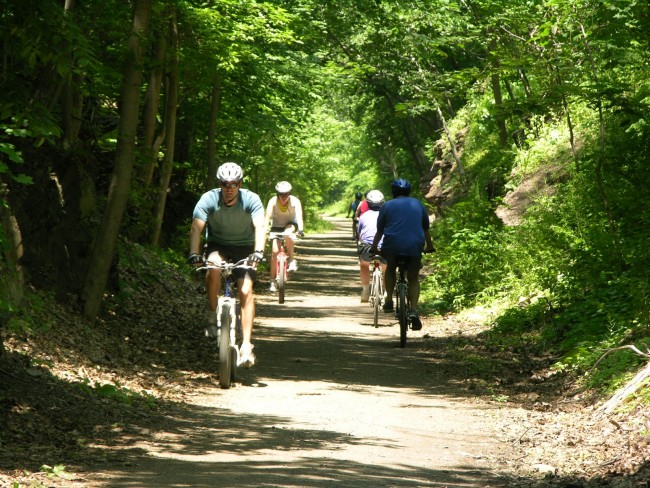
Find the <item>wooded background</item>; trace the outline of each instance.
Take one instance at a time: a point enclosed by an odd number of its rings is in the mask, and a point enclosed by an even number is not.
[[[191,210],[200,193],[213,186],[217,165],[234,160],[245,169],[245,185],[268,199],[277,180],[290,180],[314,223],[322,210],[343,212],[354,191],[385,190],[396,175],[414,181],[415,194],[427,201],[435,220],[436,256],[423,290],[425,308],[444,311],[480,304],[501,304],[493,325],[526,340],[557,342],[568,359],[592,361],[604,347],[650,338],[648,173],[650,97],[650,15],[647,2],[631,0],[459,0],[341,0],[337,1],[165,0],[60,0],[0,1],[2,60],[0,68],[0,236],[3,318],[24,306],[25,288],[50,291],[61,301],[76,303],[88,319],[99,315],[105,295],[120,288],[114,272],[121,242],[134,242],[184,255]],[[505,222],[496,216],[522,184],[537,181],[513,220]],[[593,339],[600,346],[593,350],[584,346]]]

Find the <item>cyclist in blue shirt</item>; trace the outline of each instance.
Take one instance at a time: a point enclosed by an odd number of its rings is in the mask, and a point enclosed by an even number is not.
[[[390,183],[393,199],[384,203],[379,212],[377,220],[377,230],[372,245],[371,252],[376,254],[379,241],[383,238],[381,254],[387,261],[387,266],[385,274],[386,296],[392,298],[396,282],[397,256],[408,256],[406,275],[408,280],[408,295],[412,307],[409,314],[413,330],[420,330],[422,326],[417,310],[420,292],[419,277],[419,271],[422,267],[421,260],[422,252],[432,252],[434,248],[430,231],[430,225],[428,213],[420,201],[410,196],[411,186],[407,180],[399,178]],[[394,306],[392,300],[387,299],[383,307],[385,312],[392,312]]]
[[[262,260],[266,237],[265,233],[264,210],[260,197],[254,192],[241,188],[243,172],[239,165],[231,162],[219,166],[217,173],[220,188],[211,190],[203,194],[195,207],[189,239],[190,251],[188,261],[197,267],[203,265],[204,259],[218,263],[222,261],[237,261],[247,257],[255,265]],[[243,341],[240,350],[240,364],[250,367],[256,362],[251,341],[255,309],[253,286],[256,279],[256,269],[239,269],[234,270],[239,292]],[[221,283],[221,271],[217,269],[209,269],[206,275],[206,283],[210,313],[207,335],[212,336],[216,333],[216,310]],[[201,254],[201,237],[205,234],[207,242],[205,252]]]

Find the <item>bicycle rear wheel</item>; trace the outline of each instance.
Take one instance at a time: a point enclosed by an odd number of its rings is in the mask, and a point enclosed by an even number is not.
[[[219,383],[222,388],[227,389],[231,386],[233,363],[233,356],[231,350],[235,349],[231,347],[230,338],[231,315],[230,304],[224,304],[222,308],[220,330],[219,353]]]
[[[277,259],[277,265],[278,269],[277,276],[278,300],[280,304],[284,303],[285,295],[285,290],[287,274],[287,263],[286,254],[280,253]]]
[[[399,322],[400,330],[400,347],[403,348],[405,347],[406,343],[408,324],[407,310],[406,295],[406,285],[402,283],[397,285],[397,310]]]
[[[372,279],[372,285],[371,298],[373,307],[374,323],[374,327],[377,328],[378,324],[379,313],[381,305],[381,300],[383,293],[380,273],[373,272]]]

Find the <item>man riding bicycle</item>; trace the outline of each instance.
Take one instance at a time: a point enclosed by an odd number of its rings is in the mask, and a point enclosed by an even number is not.
[[[290,235],[295,231],[300,236],[304,235],[304,230],[302,206],[300,200],[291,194],[292,186],[288,181],[279,181],[275,187],[276,195],[270,199],[267,205],[264,221],[267,226],[270,222],[270,231],[278,233],[286,233],[285,247],[288,258],[288,271],[297,271],[297,262],[294,257],[294,242]],[[279,250],[279,246],[277,240],[273,240],[270,267],[270,274],[271,278],[270,291],[275,293],[277,284],[275,280],[277,265],[277,257]]]
[[[265,241],[264,208],[259,196],[254,192],[241,188],[243,172],[240,166],[229,161],[219,167],[217,173],[220,188],[211,190],[202,195],[195,207],[189,239],[190,249],[188,261],[196,267],[202,266],[204,259],[216,263],[224,261],[237,261],[247,257],[254,267],[235,269],[241,309],[241,320],[243,341],[240,350],[240,364],[249,367],[254,364],[255,358],[251,341],[255,311],[253,287],[256,276],[255,266],[262,260]],[[221,269],[209,269],[206,275],[206,283],[210,315],[207,332],[211,336],[215,335],[217,321],[216,310],[221,284]],[[201,254],[201,239],[207,227],[205,252]]]
[[[417,199],[410,197],[411,185],[406,179],[395,179],[391,184],[393,199],[385,203],[380,209],[377,221],[377,232],[372,244],[371,253],[377,253],[378,242],[383,238],[381,254],[387,261],[385,276],[386,293],[387,299],[383,307],[385,312],[392,312],[394,307],[392,297],[396,282],[397,256],[407,256],[407,264],[408,296],[412,308],[408,311],[413,330],[420,330],[422,326],[417,310],[420,292],[419,277],[419,271],[422,267],[421,256],[423,251],[431,253],[434,249],[430,229],[429,217],[422,203]]]

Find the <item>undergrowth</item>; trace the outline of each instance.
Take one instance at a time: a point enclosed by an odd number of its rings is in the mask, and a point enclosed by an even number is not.
[[[522,144],[499,150],[486,113],[481,99],[459,116],[469,129],[463,155],[471,183],[463,198],[456,202],[433,227],[437,253],[426,261],[421,304],[428,313],[458,312],[476,307],[498,310],[490,319],[490,339],[495,345],[525,347],[538,352],[547,351],[557,358],[553,367],[557,371],[571,371],[585,387],[608,393],[623,385],[647,361],[629,351],[615,352],[592,368],[607,350],[626,344],[633,344],[643,351],[650,339],[650,252],[648,245],[650,182],[643,161],[647,160],[648,134],[626,132],[616,114],[608,114],[605,123],[606,144],[604,153],[599,152],[597,115],[589,107],[579,106],[574,113],[575,128],[581,145],[577,161],[573,159],[568,142],[568,131],[563,117],[548,117],[532,120]],[[529,203],[519,209],[519,225],[506,225],[496,217],[495,209],[503,203],[507,191],[516,190],[533,175],[543,176],[544,186],[528,189]]]

